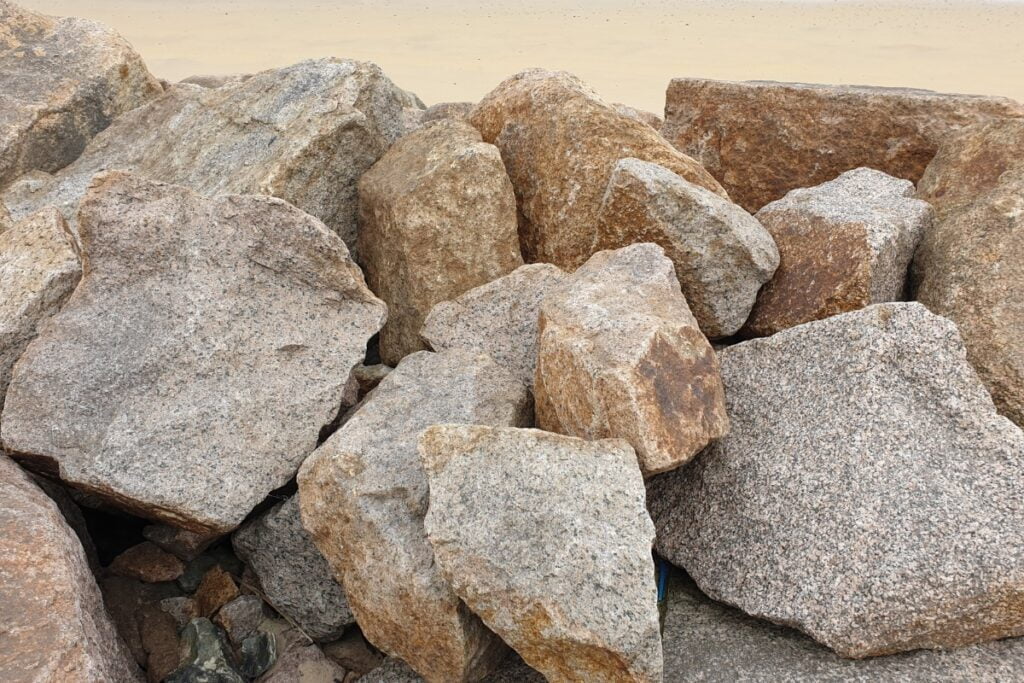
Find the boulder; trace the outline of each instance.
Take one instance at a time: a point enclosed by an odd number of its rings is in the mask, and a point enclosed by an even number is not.
[[[424,524],[439,567],[455,591],[481,619],[549,681],[662,681],[662,655],[654,569],[651,552],[655,529],[646,511],[644,483],[633,450],[622,440],[586,441],[535,430],[469,425],[436,425],[425,430],[418,445],[429,480],[431,500]]]
[[[847,683],[851,681],[876,681],[921,683],[1012,680],[1018,676],[1024,663],[1024,639],[1009,639],[948,651],[922,650],[894,655],[856,660],[843,658],[797,631],[753,618],[734,608],[712,601],[700,592],[689,578],[673,576],[668,583],[663,634],[666,683],[686,683],[700,681],[740,682],[769,681],[813,681],[817,683]]]
[[[484,98],[470,114],[469,121],[481,131],[484,141],[497,144],[513,185],[520,210],[520,234],[525,260],[549,262],[571,271],[588,259],[601,236],[599,212],[608,181],[618,160],[631,157],[659,164],[690,182],[725,196],[724,189],[695,161],[676,150],[648,125],[618,112],[587,85],[569,73],[531,69],[510,77]]]
[[[382,362],[394,366],[405,355],[424,348],[419,332],[431,307],[506,274],[522,264],[517,233],[515,196],[496,147],[481,141],[479,133],[467,123],[448,119],[429,124],[402,138],[363,177],[359,185],[360,232],[359,249],[370,288],[388,304],[390,314],[379,339]]]
[[[27,463],[60,473],[61,479],[134,513],[203,533],[230,531],[272,490],[285,484],[316,445],[319,429],[337,415],[351,369],[364,357],[367,339],[378,329],[385,315],[384,305],[370,293],[342,241],[311,216],[271,197],[229,195],[207,200],[186,189],[112,172],[98,176],[82,206],[80,228],[87,269],[80,285],[61,312],[52,318],[22,355],[9,388],[2,421],[3,445]]]
[[[421,121],[424,125],[431,122],[444,119],[467,120],[470,113],[477,104],[474,102],[469,102],[462,101],[458,102],[445,102],[436,104],[426,108],[423,114]]]
[[[684,468],[652,481],[647,496],[658,533],[657,552],[690,573],[705,593],[757,617],[799,628],[845,657],[865,657],[921,648],[952,648],[1024,633],[1024,508],[1019,503],[1023,483],[1024,432],[999,415],[968,362],[955,325],[916,303],[887,303],[794,327],[772,336],[729,347],[719,353],[732,431]]]
[[[537,425],[545,430],[590,439],[617,437],[627,440],[636,451],[642,471],[648,476],[680,466],[729,429],[716,353],[699,329],[679,288],[673,266],[660,247],[647,243],[598,253],[545,297],[540,310],[537,369],[534,386]]]
[[[406,357],[369,395],[359,410],[304,463],[298,476],[299,500],[304,524],[345,589],[352,610],[366,638],[383,651],[402,658],[429,681],[476,680],[493,668],[505,653],[504,645],[464,606],[439,571],[422,525],[428,502],[428,480],[415,448],[420,431],[439,422],[462,422],[495,425],[522,425],[530,418],[527,387],[485,355],[456,350],[441,353],[419,352]]]
[[[72,162],[82,151],[92,137],[107,127],[115,117],[139,106],[163,91],[159,82],[149,73],[140,57],[122,37],[98,22],[75,18],[55,18],[36,13],[4,0],[0,0],[0,163],[0,189],[21,174],[35,170],[54,172]]]
[[[566,279],[566,274],[552,264],[532,264],[519,267],[512,273],[470,290],[455,299],[439,303],[429,312],[421,331],[422,338],[431,349],[437,351],[459,348],[488,354],[498,364],[532,387],[536,368],[539,310],[544,296]]]
[[[153,543],[147,541],[131,547],[118,555],[111,563],[107,570],[112,574],[132,578],[148,583],[170,582],[176,580],[184,571],[184,565],[179,558],[165,551]]]
[[[673,262],[680,285],[689,305],[703,332],[711,338],[727,337],[736,333],[746,320],[762,285],[771,278],[779,263],[779,252],[770,235],[755,218],[741,208],[716,194],[687,181],[660,165],[627,157],[615,164],[600,209],[601,230],[596,249],[615,249],[637,242],[653,242],[659,244]]]
[[[659,131],[664,122],[661,117],[649,111],[638,109],[622,103],[613,103],[612,106],[618,113],[640,121],[652,127],[655,131]]]
[[[759,81],[734,82],[692,78],[676,78],[668,85],[663,136],[680,150],[696,159],[722,184],[736,202],[752,213],[796,188],[816,186],[854,168],[869,167],[916,183],[945,137],[968,125],[1009,117],[1024,117],[1024,106],[1007,98],[937,93],[918,89],[826,85]]]
[[[770,203],[757,212],[757,218],[773,237],[780,254],[780,264],[773,277],[762,289],[745,327],[745,334],[765,336],[796,325],[859,309],[872,304],[904,299],[908,268],[920,238],[931,228],[933,212],[928,203],[913,198],[914,184],[871,169],[858,168],[813,188],[793,190],[782,199]]]
[[[306,61],[284,68],[266,71],[244,80],[213,89],[178,84],[147,105],[123,116],[89,144],[78,161],[51,177],[35,175],[13,184],[0,198],[17,218],[41,206],[58,206],[70,220],[93,175],[105,169],[122,169],[151,179],[185,186],[208,197],[223,194],[264,194],[279,197],[320,219],[353,249],[356,241],[357,180],[403,132],[402,111],[410,96],[396,86],[372,63],[330,58]]]
[[[11,683],[35,681],[109,681],[114,683],[141,680],[140,672],[106,612],[101,595],[78,537],[65,522],[57,506],[12,460],[0,454],[0,603],[3,607],[2,646],[0,650],[0,680]]]
[[[0,406],[2,406],[15,364],[39,330],[63,305],[74,290],[81,277],[80,259],[64,220],[57,210],[45,209],[19,222],[17,226],[0,234]]]
[[[340,638],[348,625],[355,622],[342,587],[334,578],[329,566],[302,525],[297,496],[293,496],[243,525],[232,537],[232,544],[238,556],[251,567],[257,576],[264,595],[270,604],[311,638],[320,641]]]

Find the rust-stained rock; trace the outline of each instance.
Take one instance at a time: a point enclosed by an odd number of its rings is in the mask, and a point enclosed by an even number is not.
[[[615,251],[600,252],[546,296],[541,308],[539,348],[534,390],[537,423],[542,429],[587,439],[622,437],[635,448],[644,475],[667,471],[687,462],[711,441],[727,433],[728,424],[717,357],[687,307],[671,263],[658,245],[638,244]]]
[[[676,274],[690,309],[704,334],[713,339],[735,334],[746,321],[761,286],[771,277],[779,263],[779,254],[771,236],[757,220],[742,208],[656,164],[626,157],[615,165],[600,210],[601,229],[596,249],[615,249],[637,242],[653,242],[662,247],[675,266]]]
[[[941,142],[949,135],[966,126],[1005,117],[1024,117],[1024,106],[1006,98],[937,93],[925,90],[856,86],[844,86],[758,81],[734,82],[692,78],[673,78],[667,90],[666,115],[661,134],[681,151],[695,158],[725,187],[732,199],[752,213],[794,189],[818,185],[854,168],[868,167],[917,183]]]
[[[26,683],[42,681],[82,682],[105,681],[116,683],[140,680],[140,673],[127,648],[117,633],[108,615],[79,539],[65,522],[57,506],[12,460],[0,453],[0,612],[3,616],[0,628],[0,679],[7,683]]]
[[[112,562],[108,569],[112,574],[140,580],[147,583],[174,581],[184,572],[184,565],[180,559],[151,542],[147,541],[132,547],[119,554]]]
[[[899,300],[904,298],[908,267],[921,237],[931,227],[933,211],[927,203],[913,198],[914,184],[871,169],[861,168],[844,173],[836,179],[813,188],[793,190],[784,197],[763,207],[756,216],[774,239],[780,253],[780,264],[773,277],[762,289],[744,329],[747,334],[758,336],[770,335],[792,326],[859,309],[872,304]]]
[[[239,596],[239,590],[232,576],[220,566],[214,566],[206,572],[194,596],[197,609],[201,617],[210,617],[222,606],[230,602]]]
[[[360,231],[359,250],[370,288],[389,305],[388,319],[380,335],[380,353],[384,363],[394,366],[404,355],[425,348],[418,331],[433,306],[514,270],[522,261],[517,233],[515,196],[497,148],[481,141],[480,134],[466,122],[447,119],[425,126],[399,140],[362,178],[359,184]]]
[[[54,18],[35,13],[5,0],[0,0],[0,189],[21,174],[34,170],[53,172],[65,166],[77,157],[92,137],[107,127],[115,117],[136,107],[162,92],[159,82],[149,73],[140,57],[125,40],[112,30],[97,22],[79,18]]]
[[[502,82],[475,107],[468,120],[482,132],[483,139],[498,146],[514,187],[520,212],[520,234],[525,260],[549,262],[566,269],[575,269],[594,253],[600,236],[598,214],[608,181],[618,160],[629,157],[657,163],[690,182],[725,196],[724,190],[697,162],[674,149],[651,126],[618,112],[582,81],[568,73],[529,69]]]
[[[366,638],[377,647],[406,661],[430,682],[477,680],[498,664],[506,647],[468,610],[441,575],[422,524],[428,503],[428,480],[416,449],[420,431],[436,423],[449,422],[518,426],[528,421],[529,407],[527,387],[485,355],[451,349],[442,353],[418,352],[406,357],[378,386],[349,420],[303,464],[298,477],[299,501],[304,525],[345,589],[350,606]]]

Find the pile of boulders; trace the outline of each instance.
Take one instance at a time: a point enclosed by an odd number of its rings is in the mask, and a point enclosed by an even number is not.
[[[424,104],[370,63],[329,57],[255,74],[158,82],[123,38],[95,22],[45,17],[0,0],[0,680],[9,681],[289,682],[638,681],[823,679],[1007,680],[1024,677],[1024,562],[1024,304],[1014,292],[1024,284],[1024,106],[1009,100],[896,89],[677,79],[670,84],[664,118],[605,100],[573,75],[534,69],[509,77],[478,103]]]

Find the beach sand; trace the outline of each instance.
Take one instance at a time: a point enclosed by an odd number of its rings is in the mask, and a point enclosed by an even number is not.
[[[20,0],[24,5],[50,14],[84,16],[110,24],[135,45],[156,75],[174,82],[190,75],[256,71],[325,55],[377,61],[398,85],[416,92],[426,103],[479,99],[505,77],[531,65],[569,70],[591,84],[607,99],[662,113],[667,82],[676,76],[909,86],[952,92],[1005,95],[1024,101],[1024,3],[952,2],[671,2],[664,0],[633,2],[547,0],[460,2],[454,0],[280,1],[210,0]]]

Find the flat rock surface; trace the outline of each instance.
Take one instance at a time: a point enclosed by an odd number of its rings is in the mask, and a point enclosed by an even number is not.
[[[423,526],[428,500],[428,481],[416,448],[421,430],[440,422],[461,422],[503,426],[521,426],[530,418],[527,387],[485,355],[452,349],[442,353],[418,352],[410,355],[373,390],[353,416],[304,463],[298,477],[300,507],[305,527],[345,588],[349,603],[367,639],[380,649],[405,660],[430,682],[470,679],[487,674],[505,653],[505,646],[465,607],[439,572]]]
[[[905,296],[908,267],[921,237],[932,227],[933,211],[928,203],[914,198],[914,184],[872,169],[860,168],[843,173],[837,178],[815,187],[793,190],[782,199],[770,203],[757,212],[757,218],[772,235],[781,255],[779,267],[772,278],[762,289],[745,328],[746,333],[759,336],[769,335],[792,326],[859,309],[871,304],[899,300]]]
[[[725,434],[729,425],[716,355],[690,312],[675,275],[673,265],[658,245],[643,243],[613,251],[599,252],[546,296],[541,306],[537,366],[534,386],[537,424],[544,430],[590,439],[620,437],[633,445],[645,476],[667,471],[687,462],[712,440]]]
[[[343,589],[333,577],[330,567],[302,525],[297,496],[293,496],[243,525],[233,536],[232,544],[238,556],[251,567],[256,574],[267,599],[276,610],[293,621],[304,632],[316,640],[331,640],[341,637],[347,625],[355,622]]]
[[[752,213],[796,188],[816,186],[858,166],[872,168],[917,183],[942,140],[963,127],[1004,117],[1024,117],[1024,106],[1007,98],[949,94],[913,89],[752,81],[738,82],[678,77],[669,83],[662,135],[678,149],[696,159],[725,187],[732,199]]]
[[[609,180],[599,213],[601,225],[597,248],[614,249],[638,242],[654,242],[661,246],[673,263],[684,295],[703,332],[712,339],[736,334],[747,318],[760,288],[772,275],[779,263],[779,254],[771,236],[757,220],[742,208],[713,192],[689,182],[660,165],[627,157],[616,164]]]
[[[544,296],[566,278],[566,274],[552,264],[531,264],[520,267],[507,275],[470,290],[455,299],[438,303],[429,313],[420,332],[428,347],[436,351],[458,348],[485,353],[532,388],[536,366],[539,311]]]
[[[10,459],[0,453],[0,603],[4,624],[0,635],[0,678],[7,683],[43,681],[108,681],[116,683],[142,680],[130,653],[111,622],[79,539],[65,522],[56,504]]]
[[[479,131],[463,121],[447,119],[427,125],[400,139],[362,178],[359,184],[360,233],[359,250],[370,288],[388,304],[390,314],[379,339],[382,362],[394,366],[406,354],[425,348],[419,331],[433,306],[506,274],[522,264],[516,221],[516,199],[496,146],[481,141]]]
[[[520,233],[525,260],[549,262],[571,271],[588,259],[601,236],[598,214],[608,181],[617,161],[628,156],[657,163],[693,183],[725,196],[720,186],[697,162],[674,149],[649,125],[619,112],[573,74],[533,68],[506,79],[481,101],[469,116],[469,121],[481,131],[484,140],[498,146],[514,187],[520,210]]]
[[[147,105],[121,117],[91,143],[75,163],[51,177],[31,176],[13,185],[0,198],[16,217],[41,206],[56,205],[70,220],[93,175],[105,169],[124,169],[154,180],[182,185],[208,197],[223,194],[265,194],[279,197],[322,220],[352,248],[356,241],[357,180],[402,133],[401,113],[410,96],[396,86],[372,63],[330,58],[306,61],[212,89],[178,84]]]
[[[208,200],[185,189],[113,172],[99,177],[84,202],[79,225],[87,267],[85,277],[62,311],[49,321],[21,358],[8,391],[1,431],[5,447],[35,466],[60,469],[61,479],[137,514],[203,532],[232,530],[266,494],[286,483],[316,445],[319,430],[337,415],[351,368],[363,359],[367,339],[380,328],[385,306],[370,293],[341,240],[314,218],[277,199],[259,196],[225,196]]]
[[[770,621],[795,626],[846,657],[865,657],[921,648],[948,648],[1024,634],[1024,508],[1019,504],[1023,481],[1024,432],[999,415],[970,365],[955,326],[916,303],[889,303],[791,328],[768,338],[737,344],[719,353],[731,425],[730,433],[685,467],[651,482],[648,502],[658,531],[657,552],[687,570],[708,595]]]
[[[75,159],[93,136],[107,127],[114,118],[140,105],[163,91],[161,85],[148,71],[139,56],[123,38],[100,23],[84,19],[48,17],[0,0],[0,164],[0,189],[23,173],[35,170],[50,172],[57,171]]]
[[[662,658],[654,569],[650,552],[655,530],[646,510],[644,485],[633,450],[622,440],[585,441],[531,429],[497,428],[475,425],[435,425],[422,433],[419,448],[430,482],[430,506],[424,523],[439,567],[458,595],[532,667],[552,681],[662,681]]]

